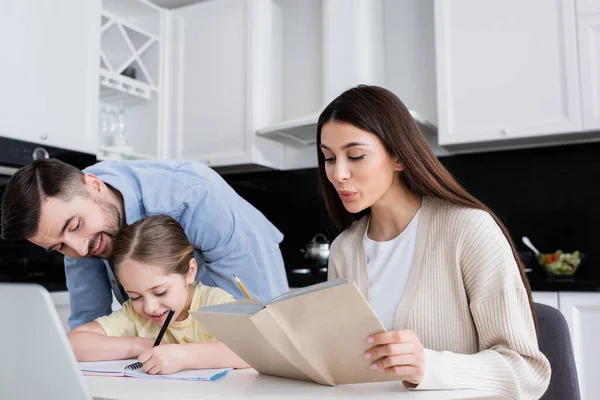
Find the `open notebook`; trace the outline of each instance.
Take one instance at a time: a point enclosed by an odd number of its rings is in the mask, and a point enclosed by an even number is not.
[[[292,291],[275,298],[265,305],[253,300],[242,300],[229,303],[203,307],[190,313],[197,319],[222,342],[260,373],[316,382],[327,385],[397,380],[401,377],[370,370],[371,362],[364,359],[364,354],[372,345],[367,342],[367,336],[386,330],[354,283],[341,279],[323,283]]]
[[[89,376],[100,376],[129,377],[155,379],[185,380],[202,381],[212,381],[228,373],[233,368],[219,369],[185,370],[169,375],[151,375],[144,372],[143,369],[131,370],[125,370],[126,366],[136,362],[137,360],[128,359],[130,360],[103,361],[97,362],[79,362],[79,367],[83,374]]]

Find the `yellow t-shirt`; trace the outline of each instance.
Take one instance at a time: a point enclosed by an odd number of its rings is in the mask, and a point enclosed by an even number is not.
[[[120,337],[125,336],[155,339],[161,328],[151,320],[144,317],[137,313],[129,300],[124,303],[122,309],[115,311],[109,315],[95,319],[102,327],[107,335]],[[171,321],[162,339],[161,344],[178,344],[204,342],[216,340],[213,335],[200,324],[191,314],[184,321]],[[196,310],[200,307],[225,303],[234,301],[233,296],[219,288],[198,284],[191,302],[190,310]]]

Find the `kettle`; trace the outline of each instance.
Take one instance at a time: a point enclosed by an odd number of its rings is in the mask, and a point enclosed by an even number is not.
[[[305,245],[303,249],[299,250],[304,254],[304,258],[313,262],[317,264],[327,264],[329,256],[330,250],[330,243],[325,235],[321,233],[319,233],[314,236],[310,242]]]

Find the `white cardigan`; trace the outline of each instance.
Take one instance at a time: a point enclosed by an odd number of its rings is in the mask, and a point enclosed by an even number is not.
[[[422,204],[416,248],[407,287],[396,315],[395,330],[411,329],[416,332],[425,348],[425,375],[416,390],[470,388],[499,394],[515,399],[539,399],[548,388],[551,371],[549,362],[539,350],[534,324],[526,292],[508,242],[489,213],[479,210],[457,206],[442,200],[425,197]],[[355,282],[366,299],[370,300],[369,283],[363,239],[370,217],[365,216],[339,235],[332,244],[329,261],[329,279],[342,278]]]

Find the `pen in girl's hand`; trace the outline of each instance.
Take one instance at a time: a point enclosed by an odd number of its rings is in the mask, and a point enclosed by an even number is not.
[[[173,316],[175,311],[174,309],[170,309],[168,314],[165,320],[155,341],[153,345],[153,347],[155,347],[159,345]],[[137,369],[142,368],[143,364],[139,362],[137,362],[129,365],[124,368],[127,370],[133,370]]]

